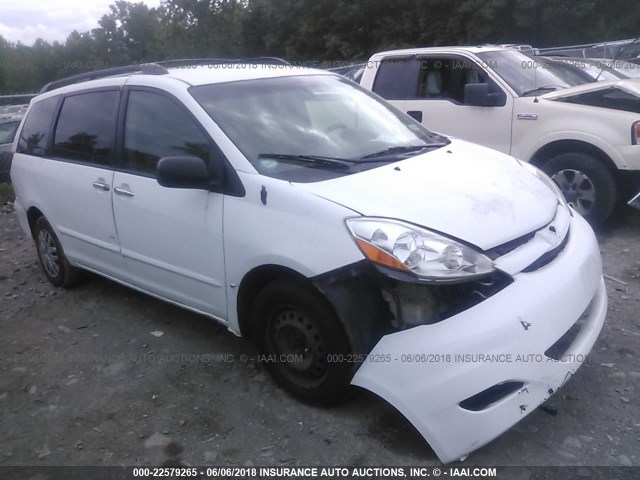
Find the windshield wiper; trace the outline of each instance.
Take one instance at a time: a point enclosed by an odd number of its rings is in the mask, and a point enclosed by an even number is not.
[[[521,96],[527,96],[531,94],[542,92],[548,92],[557,90],[560,88],[565,88],[565,87],[549,85],[550,86],[542,86],[522,92]]]
[[[354,161],[346,159],[342,159],[338,158],[310,155],[277,154],[264,153],[258,155],[258,158],[269,158],[281,161],[295,163],[306,163],[335,168],[341,170],[350,170]]]
[[[401,146],[391,147],[384,150],[367,155],[361,158],[361,160],[378,157],[390,156],[396,154],[401,154],[417,152],[428,149],[434,149],[441,148],[447,145],[443,143],[436,143],[434,144],[428,144],[416,146]]]

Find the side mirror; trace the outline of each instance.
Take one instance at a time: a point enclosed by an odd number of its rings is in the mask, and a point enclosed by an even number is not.
[[[172,188],[203,189],[208,190],[213,184],[211,176],[205,163],[201,158],[185,156],[183,157],[167,157],[163,158],[157,163],[156,176],[158,183],[162,186]]]
[[[464,86],[464,104],[470,106],[498,106],[500,102],[500,94],[493,94],[489,92],[489,85],[486,83],[471,83]]]

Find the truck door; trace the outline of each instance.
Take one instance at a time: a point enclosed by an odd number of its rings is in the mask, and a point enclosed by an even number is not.
[[[419,121],[431,130],[509,153],[511,144],[511,128],[513,104],[513,98],[497,84],[480,64],[469,58],[459,55],[428,55],[409,58],[387,58],[380,63],[373,86],[373,91],[388,100],[398,108]],[[487,84],[492,100],[489,106],[471,106],[465,100],[465,86],[469,84],[482,84]]]

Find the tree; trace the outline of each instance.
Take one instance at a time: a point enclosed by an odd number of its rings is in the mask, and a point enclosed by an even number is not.
[[[19,93],[38,90],[47,81],[93,69],[165,59],[203,57],[277,56],[296,61],[326,61],[363,60],[376,51],[401,47],[493,43],[528,43],[537,47],[611,40],[635,36],[640,19],[640,10],[630,7],[627,0],[462,0],[458,2],[447,0],[295,0],[164,0],[159,8],[150,8],[143,4],[117,0],[100,20],[98,27],[89,32],[72,32],[64,42],[51,44],[39,39],[31,46],[11,43],[0,37],[0,93]]]
[[[96,57],[113,65],[143,63],[162,58],[162,48],[164,43],[163,32],[158,13],[155,9],[149,9],[144,3],[130,3],[120,0],[110,6],[111,13],[103,16],[99,21],[99,28],[93,29],[92,34],[95,45]]]

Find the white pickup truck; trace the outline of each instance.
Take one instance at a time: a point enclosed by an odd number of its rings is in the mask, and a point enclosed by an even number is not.
[[[434,131],[494,148],[540,167],[554,179],[571,205],[592,223],[601,222],[609,215],[618,197],[636,193],[640,187],[640,80],[625,80],[578,85],[581,81],[540,65],[537,60],[515,49],[492,46],[474,47],[438,47],[409,49],[375,53],[364,67],[360,81],[363,87],[381,96]]]

